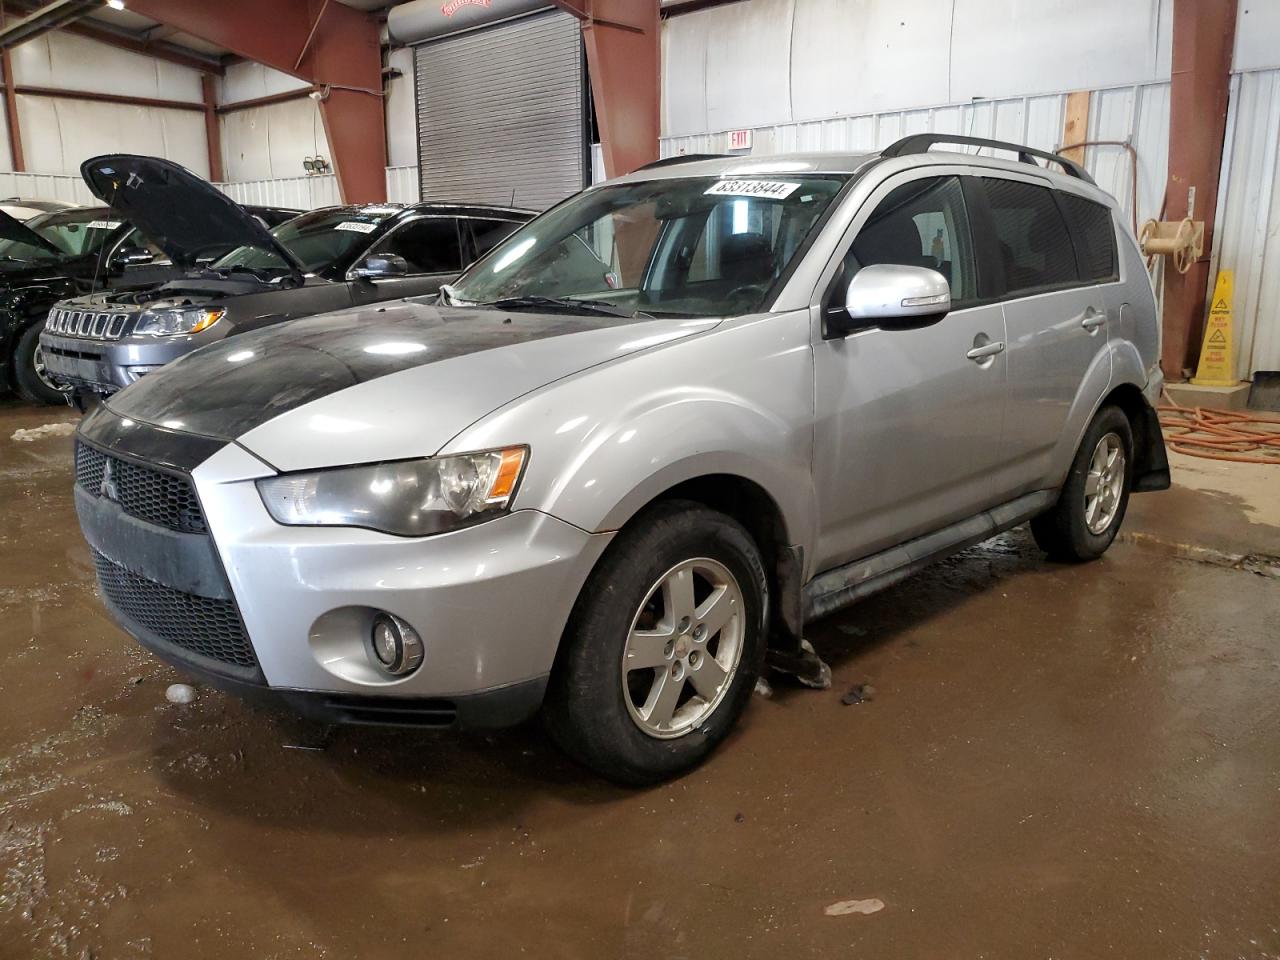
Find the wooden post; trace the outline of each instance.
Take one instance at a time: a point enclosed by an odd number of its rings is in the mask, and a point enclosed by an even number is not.
[[[0,53],[0,60],[3,70],[7,127],[11,146],[12,164],[14,172],[24,172],[26,167],[16,100],[16,85],[11,62],[10,51],[5,47]]]
[[[1076,91],[1067,95],[1062,138],[1062,146],[1070,148],[1061,150],[1061,155],[1083,166],[1085,158],[1085,147],[1071,147],[1070,145],[1085,142],[1088,138],[1088,123],[1090,99],[1090,91]]]

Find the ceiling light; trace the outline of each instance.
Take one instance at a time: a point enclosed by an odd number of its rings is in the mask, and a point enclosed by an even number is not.
[[[106,5],[111,8],[117,10],[125,10],[125,4],[124,0],[106,0]]]

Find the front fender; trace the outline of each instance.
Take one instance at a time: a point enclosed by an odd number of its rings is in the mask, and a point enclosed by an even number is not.
[[[761,487],[778,504],[791,544],[810,545],[814,528],[811,464],[813,425],[813,376],[807,312],[733,320],[711,332],[590,369],[521,398],[456,436],[440,454],[526,443],[532,453],[514,506],[543,511],[593,533],[620,528],[643,506],[681,482],[708,475],[727,474],[747,479]]]

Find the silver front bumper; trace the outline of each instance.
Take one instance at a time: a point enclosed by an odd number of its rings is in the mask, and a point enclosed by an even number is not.
[[[454,697],[492,690],[547,676],[576,595],[613,534],[590,534],[545,514],[525,510],[454,533],[419,539],[402,538],[360,529],[280,526],[267,515],[254,481],[273,472],[241,448],[229,444],[196,469],[192,474],[207,521],[265,680],[273,688],[403,697]],[[372,613],[382,609],[408,621],[422,636],[426,650],[422,666],[406,678],[390,678],[378,669],[367,644]]]

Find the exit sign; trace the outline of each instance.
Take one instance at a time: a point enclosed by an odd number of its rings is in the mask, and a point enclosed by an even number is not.
[[[750,150],[752,146],[752,130],[748,129],[734,130],[728,132],[728,150]]]

